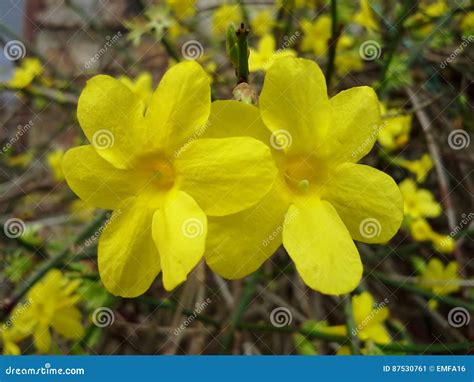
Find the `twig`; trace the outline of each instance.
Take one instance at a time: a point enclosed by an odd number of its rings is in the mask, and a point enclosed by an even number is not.
[[[237,85],[243,82],[248,83],[249,81],[248,52],[248,36],[250,30],[246,29],[244,22],[243,24],[242,22],[240,28],[236,31],[238,48],[238,61],[237,74],[238,80]]]
[[[344,311],[346,319],[346,326],[349,338],[350,345],[351,351],[353,355],[361,355],[360,346],[359,339],[358,339],[353,311],[352,303],[350,294],[344,295]]]
[[[331,0],[331,18],[332,22],[331,27],[331,37],[328,42],[329,47],[328,52],[328,59],[326,71],[326,84],[329,89],[330,84],[334,71],[336,52],[338,42],[340,33],[338,26],[337,0]]]

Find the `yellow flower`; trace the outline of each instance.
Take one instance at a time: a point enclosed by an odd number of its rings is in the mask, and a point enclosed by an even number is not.
[[[71,202],[69,206],[69,210],[73,218],[77,219],[84,222],[90,221],[93,217],[94,216],[95,208],[91,206],[82,200],[80,199],[76,199]]]
[[[142,72],[133,80],[126,76],[121,76],[118,78],[120,82],[127,86],[131,91],[141,99],[145,106],[147,106],[150,100],[153,93],[153,78],[149,72]]]
[[[404,214],[409,218],[414,219],[426,217],[438,217],[442,212],[440,204],[436,202],[431,192],[426,189],[418,189],[416,183],[411,179],[406,179],[399,184],[399,186],[403,197],[404,207]]]
[[[461,31],[465,33],[466,34],[472,34],[474,31],[474,11],[471,11],[466,14],[463,17],[461,21],[460,26]]]
[[[391,338],[384,325],[389,315],[389,310],[385,305],[387,300],[376,305],[373,297],[369,292],[364,292],[360,294],[352,297],[352,306],[355,325],[355,333],[361,341],[366,341],[370,340],[379,344],[386,344],[390,342]],[[343,335],[348,335],[346,325],[338,325],[336,326],[331,326],[324,329],[327,333]],[[337,353],[340,355],[345,353]]]
[[[354,17],[354,21],[356,22],[370,31],[378,31],[379,27],[368,0],[360,0],[359,3],[360,9]]]
[[[420,159],[411,161],[404,159],[397,159],[399,158],[394,159],[394,163],[406,169],[412,173],[416,175],[416,179],[418,183],[423,183],[425,180],[428,173],[433,167],[433,163],[431,158],[429,154],[424,154]]]
[[[259,102],[261,112],[254,106],[233,101],[213,102],[209,128],[206,133],[213,138],[223,134],[237,136],[250,135],[270,145],[280,174],[272,191],[255,207],[227,217],[210,219],[206,261],[213,270],[224,277],[232,279],[244,277],[254,271],[271,256],[282,242],[304,281],[311,288],[327,294],[342,294],[353,290],[359,283],[362,272],[361,259],[352,239],[368,243],[384,243],[397,232],[403,218],[402,201],[398,187],[390,176],[368,166],[355,164],[371,150],[376,139],[380,115],[377,97],[372,88],[357,87],[342,92],[328,100],[325,78],[317,64],[309,60],[288,57],[277,60],[267,72]],[[367,225],[375,225],[377,232],[367,234]]]
[[[261,38],[258,44],[258,50],[251,48],[249,49],[250,53],[249,58],[249,71],[253,72],[261,70],[268,70],[272,66],[276,59],[283,57],[291,56],[295,56],[296,54],[293,50],[289,49],[280,49],[275,52],[275,47],[276,43],[274,37],[268,33],[267,35]]]
[[[166,0],[167,3],[174,13],[178,18],[186,18],[194,16],[196,12],[196,0]]]
[[[144,293],[162,270],[164,289],[171,290],[184,281],[203,256],[207,231],[207,216],[221,216],[236,213],[255,204],[271,189],[276,172],[269,148],[257,140],[248,137],[221,139],[199,139],[208,126],[207,122],[211,106],[209,78],[202,67],[193,60],[177,64],[167,71],[153,95],[145,114],[141,103],[125,85],[109,76],[100,75],[89,80],[79,99],[77,115],[82,129],[92,144],[71,149],[64,155],[63,166],[68,184],[80,198],[97,207],[115,210],[99,240],[98,251],[99,271],[104,284],[111,293],[126,297],[134,297]]]
[[[387,150],[391,151],[404,147],[408,141],[411,128],[412,119],[411,115],[395,115],[398,111],[395,109],[391,109],[387,111],[386,105],[382,103],[380,104],[383,123],[383,128],[379,131],[378,142]]]
[[[25,58],[21,63],[20,67],[16,68],[13,77],[6,83],[11,87],[16,89],[20,89],[24,88],[30,84],[34,79],[36,77],[43,73],[43,69],[40,60],[36,58]]]
[[[304,20],[300,23],[304,34],[303,39],[301,45],[301,50],[304,52],[313,52],[317,56],[323,55],[327,51],[328,47],[328,41],[331,37],[331,24],[332,22],[330,17],[326,15],[322,15],[317,18],[314,22],[308,20]]]
[[[79,302],[80,298],[76,291],[80,284],[80,280],[70,281],[57,270],[51,270],[36,284],[31,288],[27,295],[27,302],[23,305],[27,307],[17,314],[14,325],[20,332],[32,334],[35,346],[40,353],[47,353],[51,347],[51,338],[50,327],[63,337],[74,340],[80,338],[84,333],[84,329],[81,323],[81,313],[75,305]]]
[[[225,36],[228,26],[233,23],[238,25],[242,19],[239,5],[232,5],[224,4],[217,9],[214,13],[213,18],[213,28],[212,33],[218,36],[221,35]]]
[[[454,261],[449,263],[444,266],[442,262],[437,258],[433,258],[428,263],[426,268],[419,279],[419,285],[424,288],[428,289],[439,296],[448,295],[452,293],[457,292],[460,288],[456,282],[459,278],[458,273],[458,264]],[[429,306],[434,310],[437,306],[437,300],[429,300]]]
[[[65,180],[64,174],[62,168],[62,159],[64,155],[64,150],[58,149],[56,150],[50,151],[47,155],[46,159],[49,166],[52,171],[54,179],[58,182]]]
[[[264,10],[257,13],[255,17],[251,21],[251,30],[256,36],[262,37],[268,34],[276,23],[273,19],[272,11]]]
[[[452,253],[455,244],[454,240],[451,236],[445,235],[440,234],[434,231],[426,220],[422,218],[418,218],[409,223],[410,229],[411,234],[416,241],[431,241],[436,250],[443,253]]]
[[[0,339],[2,343],[3,351],[3,355],[21,355],[21,350],[17,343],[28,337],[29,333],[18,330],[14,325],[14,320],[8,326],[5,322],[0,329],[1,335]],[[15,310],[12,315],[14,317]]]
[[[349,72],[354,71],[363,70],[364,65],[359,53],[355,51],[348,51],[342,52],[337,54],[335,60],[336,73],[340,76],[343,76]]]

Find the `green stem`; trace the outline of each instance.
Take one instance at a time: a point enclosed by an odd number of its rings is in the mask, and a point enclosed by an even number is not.
[[[165,49],[167,52],[175,61],[180,62],[181,60],[181,58],[177,51],[176,51],[174,47],[167,38],[168,37],[164,36],[161,38],[161,42],[165,48]]]
[[[332,22],[331,27],[331,37],[328,42],[329,46],[328,53],[328,59],[326,71],[326,79],[327,87],[329,87],[334,71],[337,45],[339,37],[338,26],[337,0],[331,0],[331,18]]]
[[[351,296],[352,295],[348,294],[344,296],[344,311],[346,318],[346,326],[350,341],[350,345],[351,351],[353,355],[361,355],[359,340],[357,334],[357,330],[353,313],[353,310]]]
[[[248,83],[249,81],[248,53],[248,38],[249,30],[245,28],[245,24],[243,22],[240,27],[236,32],[237,37],[238,53],[238,61],[237,74],[238,80],[237,84],[244,82]]]

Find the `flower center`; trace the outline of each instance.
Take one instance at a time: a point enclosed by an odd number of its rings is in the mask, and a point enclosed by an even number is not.
[[[283,173],[286,184],[292,193],[300,194],[304,194],[312,192],[317,192],[323,184],[327,175],[326,167],[318,160],[312,157],[291,157],[286,159]]]
[[[168,159],[165,155],[159,154],[151,154],[140,158],[139,170],[145,172],[150,181],[149,185],[154,189],[158,189],[161,191],[165,191],[171,189],[175,183],[176,173],[172,161]]]

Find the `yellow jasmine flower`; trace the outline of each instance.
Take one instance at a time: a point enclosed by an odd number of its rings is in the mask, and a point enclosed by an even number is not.
[[[360,0],[359,5],[360,9],[359,10],[354,17],[354,21],[364,27],[368,30],[373,32],[379,30],[379,27],[370,5],[369,0]]]
[[[441,213],[441,205],[435,201],[433,194],[428,189],[419,189],[413,180],[407,178],[400,183],[399,187],[403,197],[404,207],[404,215],[412,219],[416,219],[426,217],[438,217]]]
[[[416,179],[418,183],[423,183],[425,180],[428,173],[432,168],[433,164],[432,160],[429,154],[424,154],[420,159],[411,161],[401,158],[402,159],[395,158],[394,161],[395,164],[406,169],[412,173],[416,175]]]
[[[456,282],[459,278],[458,273],[458,264],[454,261],[444,265],[438,258],[432,258],[428,263],[426,268],[419,279],[419,284],[420,286],[430,290],[434,293],[440,296],[447,295],[458,291],[460,288]],[[432,309],[436,309],[438,304],[436,300],[430,300],[429,305]]]
[[[194,16],[196,12],[196,0],[166,0],[167,4],[172,10],[177,17],[182,19]]]
[[[474,31],[474,11],[471,11],[466,14],[463,17],[461,21],[460,26],[461,31],[467,34],[472,34]]]
[[[304,52],[313,52],[317,56],[323,55],[327,51],[328,47],[328,41],[331,37],[331,28],[332,22],[330,17],[326,15],[322,15],[317,18],[314,22],[308,20],[304,20],[300,23],[304,34],[303,39],[301,45],[301,50]]]
[[[273,17],[272,12],[268,10],[264,10],[257,13],[255,17],[251,21],[251,32],[258,36],[262,37],[270,33],[275,24]]]
[[[213,28],[212,33],[218,36],[221,35],[225,36],[228,26],[233,23],[238,24],[242,21],[241,13],[239,5],[232,5],[224,4],[217,9],[214,13],[212,21]]]
[[[361,260],[353,240],[369,243],[384,243],[397,232],[403,218],[402,201],[398,187],[390,176],[368,166],[355,164],[369,152],[375,142],[380,121],[380,110],[375,92],[370,87],[357,87],[344,91],[329,100],[323,74],[316,63],[309,60],[287,57],[276,60],[267,72],[259,102],[261,112],[254,106],[233,101],[214,102],[212,110],[209,129],[205,132],[208,136],[217,137],[223,134],[237,136],[250,135],[270,145],[279,173],[274,189],[255,207],[227,217],[210,220],[206,261],[213,270],[228,279],[241,278],[253,272],[270,257],[282,242],[300,275],[308,286],[323,293],[336,295],[349,292],[358,285],[362,272]]]
[[[150,100],[153,93],[153,78],[149,72],[142,72],[133,80],[126,76],[121,76],[118,78],[120,82],[127,86],[133,93],[141,99],[145,106],[147,106]]]
[[[385,104],[381,103],[380,106],[382,115],[383,127],[379,132],[378,141],[383,147],[385,149],[391,151],[402,148],[408,142],[411,129],[412,117],[411,115],[396,115],[399,110],[393,109],[388,110]]]
[[[21,350],[17,343],[28,337],[29,333],[22,332],[14,326],[14,322],[13,320],[9,327],[5,322],[1,328],[1,335],[0,339],[2,344],[3,351],[3,355],[21,355]]]
[[[27,308],[22,311],[17,317],[14,322],[14,326],[23,333],[32,333],[35,346],[40,353],[47,353],[51,347],[51,339],[50,326],[59,334],[67,339],[76,340],[84,334],[84,329],[81,323],[81,313],[76,306],[80,299],[76,291],[80,284],[80,280],[70,281],[57,270],[51,270],[37,283],[30,289],[27,295]]]
[[[249,49],[250,53],[249,58],[249,71],[253,72],[261,70],[268,70],[272,66],[276,59],[278,59],[282,57],[295,56],[297,53],[290,49],[283,49],[275,50],[276,43],[274,37],[268,33],[267,35],[261,38],[258,44],[258,50],[251,48]]]
[[[342,52],[337,54],[335,60],[336,73],[340,76],[343,76],[349,72],[354,71],[363,70],[364,65],[359,53],[355,51],[348,51]]]
[[[30,84],[34,79],[36,77],[43,73],[43,69],[40,60],[36,58],[25,58],[21,63],[20,67],[16,68],[13,77],[6,84],[11,87],[16,89],[20,89],[24,88]]]
[[[58,182],[61,182],[65,179],[62,167],[62,159],[64,155],[64,150],[58,149],[56,150],[50,151],[47,155],[46,159],[49,166],[53,174],[54,179]]]
[[[201,66],[193,60],[177,64],[166,72],[154,93],[145,113],[142,104],[125,85],[109,76],[100,75],[89,80],[79,99],[77,115],[82,129],[92,144],[71,149],[64,155],[63,166],[68,184],[80,198],[97,207],[114,210],[100,238],[98,248],[98,266],[103,283],[111,293],[126,297],[134,297],[144,293],[159,273],[163,271],[163,283],[166,290],[171,290],[184,281],[203,256],[207,231],[207,216],[222,216],[236,213],[255,204],[271,189],[276,171],[269,148],[254,138],[199,139],[209,126],[207,122],[211,106],[209,78]]]
[[[434,231],[426,220],[422,218],[418,218],[409,223],[410,229],[411,234],[416,241],[431,241],[436,250],[443,253],[450,253],[454,250],[455,242],[451,236],[447,235],[440,234]]]

